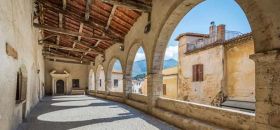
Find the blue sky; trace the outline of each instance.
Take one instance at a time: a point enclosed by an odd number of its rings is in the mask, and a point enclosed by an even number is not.
[[[115,71],[119,70],[122,70],[121,64],[119,60],[116,60],[115,64],[114,62],[113,70],[117,70]]]
[[[237,3],[233,0],[206,0],[195,7],[189,12],[187,14],[180,22],[177,26],[172,35],[168,44],[167,51],[166,49],[165,59],[168,59],[173,58],[177,60],[178,58],[178,42],[174,40],[179,34],[186,32],[204,33],[208,34],[209,26],[211,21],[215,21],[216,25],[221,24],[225,24],[226,26],[226,30],[234,31],[238,31],[242,33],[246,33],[251,32],[251,29],[247,19],[243,11]],[[144,53],[142,50],[138,51],[136,56],[135,61],[137,61],[145,59],[145,57]]]

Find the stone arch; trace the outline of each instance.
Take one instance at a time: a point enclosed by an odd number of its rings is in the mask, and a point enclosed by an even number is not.
[[[95,74],[93,69],[90,69],[88,83],[88,90],[90,91],[91,90],[95,90]]]
[[[180,1],[174,2],[174,4],[170,6],[170,8],[165,16],[162,21],[162,23],[159,28],[159,33],[156,34],[156,39],[152,51],[150,71],[148,77],[148,97],[149,101],[148,102],[150,107],[155,105],[157,97],[162,96],[162,91],[163,79],[162,72],[165,53],[167,46],[169,40],[173,32],[177,25],[184,16],[194,7],[204,0],[185,1]],[[242,0],[236,0],[237,4],[242,8],[251,26],[254,39],[255,47],[255,53],[270,51],[276,48],[280,48],[280,42],[279,33],[280,24],[277,20],[277,18],[279,22],[279,17],[275,11],[280,11],[280,7],[272,4],[274,2],[268,1],[262,1],[252,0],[248,1]],[[278,0],[274,0],[275,3],[280,3]],[[271,16],[276,17],[273,20]],[[266,12],[267,14],[263,13]],[[274,7],[274,9],[271,8]]]
[[[169,40],[173,32],[177,25],[184,16],[193,8],[197,5],[204,1],[202,0],[197,0],[192,3],[189,1],[179,1],[174,3],[171,7],[169,11],[163,21],[164,21],[160,28],[160,30],[157,35],[157,39],[155,44],[154,44],[152,60],[151,73],[150,79],[149,86],[153,86],[150,91],[154,93],[153,91],[156,91],[158,96],[162,95],[162,72],[165,53],[167,46]],[[241,7],[246,15],[252,29],[254,39],[255,47],[255,52],[260,52],[266,50],[270,50],[275,42],[270,41],[273,39],[268,40],[267,38],[271,37],[273,35],[271,31],[273,25],[269,25],[268,21],[264,20],[265,14],[261,11],[260,4],[257,4],[256,0],[247,1],[241,0],[236,0],[237,4]],[[273,2],[262,2],[272,6],[273,5],[269,4]],[[265,41],[267,44],[266,45],[262,44]],[[266,33],[264,35],[259,32]],[[262,25],[268,25],[266,26],[260,26]],[[274,24],[277,21],[275,20]]]
[[[109,63],[107,67],[107,71],[106,75],[107,85],[108,90],[110,91],[112,90],[111,88],[113,84],[114,81],[112,81],[112,74],[113,68],[117,60],[118,61],[119,61],[121,65],[122,78],[123,80],[124,68],[123,70],[123,65],[120,59],[116,57],[112,57],[109,61]],[[123,92],[123,84],[121,87],[121,88]],[[120,81],[123,82],[124,82],[124,80]]]
[[[126,67],[124,73],[125,71],[125,76],[124,91],[126,96],[130,93],[132,92],[132,85],[133,87],[132,80],[132,74],[131,76],[134,61],[136,54],[139,48],[142,47],[144,51],[145,55],[147,54],[146,49],[144,47],[143,42],[136,42],[129,48],[128,55],[128,56],[126,60]],[[146,60],[147,72],[149,72],[148,70],[148,66],[149,62],[147,58],[147,56],[146,56]]]
[[[98,65],[96,70],[96,74],[95,83],[96,83],[95,85],[96,91],[106,91],[105,83],[106,83],[105,81],[106,79],[104,67],[102,65]]]
[[[255,52],[260,52],[273,49],[274,46],[280,48],[280,39],[274,39],[280,34],[276,34],[275,29],[279,30],[280,23],[275,19],[273,20],[264,14],[265,11],[261,10],[263,9],[267,10],[274,6],[276,10],[280,10],[280,8],[272,4],[274,2],[264,2],[266,1],[260,2],[256,2],[256,0],[245,1],[243,0],[236,0],[237,4],[241,7],[246,15],[252,29],[254,39],[255,47]],[[167,45],[172,33],[182,18],[193,8],[197,5],[204,1],[202,0],[196,0],[193,4],[188,1],[180,1],[175,3],[170,10],[166,16],[163,21],[165,21],[160,30],[157,37],[158,37],[153,49],[152,66],[152,73],[157,73],[161,74],[164,56]],[[275,13],[274,13],[276,17],[280,17]],[[263,42],[268,43],[263,45]],[[264,7],[266,6],[271,6],[271,7]],[[275,3],[280,3],[279,1]],[[271,15],[273,14],[268,14]]]

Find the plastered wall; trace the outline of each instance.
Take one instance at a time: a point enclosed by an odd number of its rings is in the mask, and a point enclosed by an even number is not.
[[[248,57],[253,54],[254,54],[254,44],[253,40],[248,40],[250,41],[246,41],[241,44],[233,45],[235,46],[226,48],[226,80],[226,89],[227,95],[229,99],[234,100],[248,101],[255,102],[255,62]]]
[[[32,108],[37,104],[39,100],[43,95],[41,91],[44,83],[44,62],[43,58],[41,54],[41,48],[38,44],[38,40],[40,37],[39,31],[32,26],[33,2],[32,0],[1,0],[0,3],[0,84],[1,82],[0,89],[0,130],[5,130],[16,129],[17,125],[22,122],[22,114],[28,115]],[[17,73],[21,67],[26,68],[27,76],[27,82],[26,109],[23,109],[24,105],[21,103],[17,104],[15,100],[16,95]],[[7,55],[6,50],[6,42],[10,45],[16,50],[18,56],[17,60]]]
[[[46,60],[45,63],[45,74],[46,86],[45,88],[46,94],[50,95],[52,91],[51,92],[52,84],[52,78],[50,74],[50,73],[52,70],[56,70],[58,74],[59,73],[63,73],[64,69],[65,70],[69,73],[70,73],[69,81],[68,85],[69,84],[70,89],[68,89],[68,95],[71,91],[72,87],[72,79],[79,79],[80,89],[86,89],[84,88],[88,87],[88,75],[89,77],[88,65],[76,64],[72,64],[59,62],[55,62]]]

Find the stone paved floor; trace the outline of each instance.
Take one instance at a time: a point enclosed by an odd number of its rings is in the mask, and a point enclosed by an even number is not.
[[[86,96],[55,96],[53,97],[45,97],[33,110],[25,122],[19,126],[18,130],[158,130],[156,129],[165,130],[174,130],[178,128],[176,128],[168,124],[146,114],[137,110],[126,105],[110,101],[104,100],[97,98]]]

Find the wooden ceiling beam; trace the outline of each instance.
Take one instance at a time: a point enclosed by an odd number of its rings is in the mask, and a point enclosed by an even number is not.
[[[85,47],[89,49],[91,49],[91,51],[94,51],[99,53],[100,54],[104,54],[102,52],[98,51],[94,48],[90,46],[89,46],[85,43],[81,41],[76,41],[78,40],[74,41],[75,42],[77,43],[75,44],[79,44],[81,46]]]
[[[45,47],[51,47],[52,48],[65,50],[72,51],[80,52],[85,53],[97,54],[101,54],[101,53],[95,50],[91,50],[89,51],[81,49],[74,48],[62,46],[55,44],[52,43],[47,41],[42,42],[44,43],[40,43]]]
[[[112,40],[119,43],[124,43],[123,36],[117,32],[113,30],[109,30],[105,31],[106,30],[105,27],[107,25],[101,25],[100,23],[92,22],[91,18],[89,18],[89,21],[85,21],[84,18],[77,14],[70,11],[66,11],[58,7],[54,4],[48,1],[44,0],[37,0],[38,3],[44,5],[44,9],[45,8],[54,12],[62,13],[65,17],[67,17],[76,21],[82,22],[87,26],[99,29],[100,30],[106,34],[106,37],[109,37],[115,40]]]
[[[47,59],[51,61],[64,63],[79,64],[90,65],[90,62],[86,62],[74,61],[69,60],[65,58],[53,57],[49,56],[45,56],[45,59]]]
[[[114,41],[111,39],[110,39],[103,37],[96,36],[92,36],[81,34],[77,32],[74,32],[69,30],[58,28],[45,25],[41,25],[36,23],[33,23],[33,26],[40,29],[49,31],[55,33],[63,34],[72,36],[77,37],[79,36],[84,37],[90,39],[105,41],[112,42]]]
[[[40,43],[48,39],[53,37],[57,37],[58,36],[54,34],[50,34],[52,35],[49,35],[39,40],[39,44]]]
[[[84,24],[82,23],[80,23],[79,32],[79,34],[82,34]],[[78,40],[80,43],[81,39],[81,36],[78,36]],[[76,42],[74,42],[72,47],[75,48],[76,44]]]
[[[66,57],[73,58],[80,61],[83,59],[80,59],[80,55],[81,55],[83,54],[79,52],[70,51],[73,53],[74,53],[75,56],[72,56],[68,54],[67,55],[65,51],[65,53],[54,49],[46,49],[48,50],[43,49],[43,53],[50,53],[58,55],[61,55]],[[93,61],[95,60],[91,57],[87,56],[84,61],[86,60],[87,61]],[[77,55],[78,53],[79,55]]]
[[[111,22],[114,16],[115,12],[117,8],[116,4],[115,6],[114,4],[110,14],[109,18],[106,25],[105,30],[106,31],[109,29]],[[94,47],[97,47],[101,42],[101,40],[98,40],[95,45]],[[103,32],[102,35],[103,36],[106,34]]]
[[[141,12],[151,12],[152,7],[148,5],[144,4],[138,3],[132,0],[120,0],[122,1],[114,0],[100,0],[103,2],[119,6],[127,7],[127,8]]]
[[[90,13],[91,9],[92,0],[86,0],[86,4],[85,17],[85,21],[88,21],[90,17]]]
[[[63,10],[66,10],[67,4],[67,0],[62,0],[63,6]]]
[[[71,61],[80,62],[80,60],[78,60],[71,58],[67,58],[63,56],[55,56],[51,54],[46,54],[44,55],[45,59],[57,59]]]
[[[51,52],[43,52],[43,54],[42,52],[43,56],[51,56],[63,58],[73,59],[74,60],[81,61],[81,59],[77,57],[71,56],[60,54],[55,53]],[[84,61],[88,61],[89,63],[89,60],[82,60]]]
[[[63,28],[63,14],[61,13],[59,13],[59,28]]]
[[[117,6],[114,5],[112,9],[108,20],[106,25],[105,30],[108,30],[110,26],[112,20],[117,9]]]

